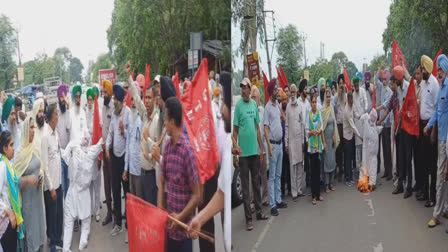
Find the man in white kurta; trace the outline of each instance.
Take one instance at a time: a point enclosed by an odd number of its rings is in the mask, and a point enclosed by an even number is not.
[[[356,76],[353,80],[354,87],[353,96],[353,106],[354,118],[353,118],[357,129],[360,129],[360,116],[367,112],[367,109],[368,103],[365,89],[360,87],[359,85],[360,81],[360,78]],[[362,162],[362,142],[359,138],[355,138],[355,145],[356,169],[359,170],[361,166]]]
[[[72,95],[75,102],[74,101],[73,109],[70,109],[70,115],[72,124],[71,126],[70,137],[70,141],[76,141],[81,142],[81,140],[85,131],[88,131],[85,111],[82,109],[81,104],[81,99],[82,91],[81,86],[77,85],[73,87],[72,91]]]
[[[68,164],[69,170],[69,176],[70,184],[65,201],[64,212],[64,231],[63,248],[64,252],[70,251],[74,222],[77,218],[81,220],[81,232],[79,250],[83,250],[87,247],[90,230],[91,201],[89,188],[91,181],[93,170],[93,164],[102,150],[103,142],[101,138],[96,145],[88,146],[90,137],[86,132],[81,143],[76,141],[71,141],[61,153],[63,160]]]
[[[291,95],[291,100],[288,104],[286,109],[285,132],[285,148],[289,156],[290,162],[290,166],[291,188],[293,200],[296,201],[299,196],[304,195],[302,190],[305,184],[305,175],[303,164],[303,151],[302,149],[304,141],[304,127],[302,110],[302,105],[298,101],[296,96],[297,92],[296,84],[292,84],[290,89]]]

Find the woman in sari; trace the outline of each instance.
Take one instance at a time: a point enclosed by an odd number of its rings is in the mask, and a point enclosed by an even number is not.
[[[308,152],[310,157],[311,177],[312,205],[317,205],[317,200],[323,201],[323,198],[320,194],[320,165],[321,157],[322,153],[325,148],[325,139],[323,138],[322,121],[321,112],[317,108],[317,96],[311,96],[311,104],[312,108],[307,117],[305,129],[308,140]]]
[[[22,213],[26,232],[25,239],[25,246],[28,252],[43,251],[43,247],[45,238],[45,225],[44,220],[42,183],[41,185],[43,174],[40,158],[34,150],[33,140],[34,138],[34,123],[32,117],[27,117],[24,122],[20,150],[15,159],[15,166],[20,183],[21,182],[28,177],[33,177],[38,181],[38,185],[31,184],[27,185],[22,185],[20,190],[22,199]]]
[[[14,167],[10,162],[14,157],[14,138],[8,130],[1,132],[0,137],[0,213],[3,217],[7,214],[9,223],[0,240],[2,248],[6,251],[16,251],[17,247],[17,240],[22,241],[24,237],[24,226],[21,208],[21,201],[20,188],[27,185],[38,185],[38,180],[34,177],[30,176],[24,177],[20,182]]]
[[[334,173],[336,166],[335,151],[340,141],[338,132],[337,128],[336,119],[333,107],[331,104],[331,92],[328,87],[325,93],[325,102],[321,112],[322,116],[323,131],[324,131],[323,137],[327,145],[325,151],[323,152],[324,168],[324,172],[325,192],[328,193],[335,190],[334,185]]]

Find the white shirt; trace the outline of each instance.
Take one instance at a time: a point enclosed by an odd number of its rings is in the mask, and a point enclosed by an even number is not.
[[[6,177],[7,171],[7,167],[5,163],[6,162],[0,161],[0,214],[3,214],[4,211],[11,208],[8,191],[7,176]],[[2,156],[2,154],[0,154],[0,159]]]
[[[45,180],[44,186],[44,190],[56,190],[61,184],[61,157],[59,141],[57,130],[54,130],[46,123],[42,139],[41,147],[41,158],[44,169]]]
[[[357,136],[360,136],[360,134],[356,127],[353,119],[354,115],[353,106],[351,109],[350,107],[347,102],[347,104],[345,107],[343,115],[343,138],[347,140],[351,140],[353,137],[354,132]]]
[[[429,120],[435,112],[436,110],[437,101],[439,90],[439,85],[437,80],[431,73],[428,81],[423,80],[420,84],[420,116],[421,120]]]
[[[368,104],[367,99],[366,92],[364,88],[360,87],[359,90],[359,92],[354,91],[353,94],[353,108],[355,115],[355,121],[357,121],[360,119],[361,115],[367,112]]]
[[[82,137],[84,136],[85,132],[88,132],[87,122],[86,115],[84,109],[83,110],[81,106],[78,111],[75,104],[72,109],[71,107],[70,110],[71,124],[70,137],[70,141],[76,140],[77,141],[81,142]]]
[[[401,110],[402,106],[406,97],[408,88],[410,83],[403,79],[403,83],[402,84],[403,88],[399,87],[397,87],[397,95],[399,104],[399,108],[401,112]]]

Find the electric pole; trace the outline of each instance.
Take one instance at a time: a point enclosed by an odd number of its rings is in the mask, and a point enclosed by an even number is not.
[[[303,40],[304,56],[305,65],[305,69],[307,68],[307,64],[306,53],[306,35],[304,32],[302,36]]]
[[[271,13],[272,15],[272,20],[273,18],[274,11],[270,10],[271,11],[265,10],[267,11],[263,10],[263,14],[264,20],[263,20],[265,39],[265,43],[267,58],[268,67],[269,79],[272,79],[271,64],[271,58],[269,52],[269,42],[271,41],[275,41],[275,37],[274,39],[268,39],[266,25],[266,13]]]

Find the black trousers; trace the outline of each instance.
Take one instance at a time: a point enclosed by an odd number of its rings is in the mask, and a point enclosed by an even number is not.
[[[344,147],[344,162],[345,178],[346,182],[354,181],[353,180],[353,171],[354,165],[353,167],[355,156],[355,136],[353,136],[351,140],[347,140],[343,137]]]
[[[399,169],[399,177],[398,186],[403,186],[405,180],[407,180],[406,190],[412,190],[412,148],[413,142],[416,139],[405,131],[400,129],[399,137],[399,141],[400,147],[398,150],[399,153],[400,163],[398,167]]]
[[[50,241],[50,248],[57,246],[63,247],[62,239],[63,225],[63,215],[64,217],[63,208],[63,195],[62,186],[60,185],[56,190],[56,198],[55,202],[51,197],[51,194],[49,190],[44,191],[44,200],[46,216],[47,236]]]
[[[318,153],[311,154],[310,152],[309,157],[310,155],[311,171],[311,184],[312,198],[315,199],[319,199],[320,195],[320,154]]]
[[[311,176],[310,163],[310,159],[308,151],[307,153],[308,142],[305,142],[304,157],[304,170],[306,174],[305,173],[306,185],[307,187],[311,185]]]
[[[438,148],[437,144],[432,144],[430,139],[431,131],[429,132],[428,136],[424,136],[423,130],[427,123],[427,121],[420,120],[420,132],[419,145],[420,149],[419,154],[419,176],[421,176],[420,182],[422,186],[420,189],[423,191],[425,197],[431,201],[435,202],[436,196],[437,165],[438,152]],[[416,181],[417,179],[417,172],[416,174]],[[431,183],[429,180],[430,177]]]
[[[123,185],[123,191],[126,199],[126,195],[129,191],[129,182],[122,179],[122,175],[124,170],[124,155],[121,157],[116,157],[111,151],[112,167],[112,188],[114,215],[114,221],[115,225],[122,226],[122,219],[123,217],[121,203],[122,205],[121,191]]]
[[[255,207],[256,213],[261,213],[261,188],[259,183],[261,178],[259,178],[260,174],[258,170],[260,166],[260,159],[258,155],[246,157],[240,157],[239,159],[240,175],[243,193],[243,200],[245,216],[246,221],[252,221],[252,215],[250,206],[250,202],[251,198],[250,197],[249,179],[251,177],[253,198]]]
[[[205,183],[203,189],[203,202],[198,208],[198,212],[199,212],[206,207],[206,206],[210,201],[214,195],[217,189],[217,181],[218,173],[215,173],[215,175],[207,181]],[[206,240],[199,238],[199,243],[200,251],[203,252],[214,252],[215,250],[215,245]],[[212,218],[206,222],[202,227],[202,231],[203,230],[211,234],[214,234],[214,218]]]
[[[282,195],[285,195],[286,188],[291,195],[291,188],[290,169],[290,163],[289,156],[290,155],[286,154],[285,147],[283,150],[284,156],[283,154],[282,164],[282,168],[281,185],[281,189]]]
[[[386,177],[392,178],[392,161],[391,140],[391,129],[390,127],[386,127],[382,129],[381,137],[381,141],[383,150],[384,168],[385,169],[384,174],[388,176]],[[378,155],[380,155],[380,151],[379,150]],[[380,163],[378,163],[378,168],[380,165]]]
[[[17,234],[18,234],[16,230],[12,228],[11,223],[9,223],[7,228],[5,232],[2,236],[0,242],[1,242],[1,246],[3,249],[3,251],[8,252],[10,251],[15,252],[17,249],[18,240],[17,239]]]
[[[191,239],[187,239],[179,241],[168,238],[167,237],[167,242],[166,251],[169,252],[192,252],[192,241]]]
[[[340,178],[344,173],[344,167],[343,163],[344,159],[344,150],[343,131],[343,124],[337,124],[337,128],[339,136],[341,140],[336,150],[336,162],[338,171],[336,171],[336,175],[339,174]]]
[[[157,196],[158,188],[156,182],[156,175],[155,170],[147,171],[146,171],[142,169],[141,173],[141,177],[142,189],[143,199],[147,202],[152,204],[157,207]]]

